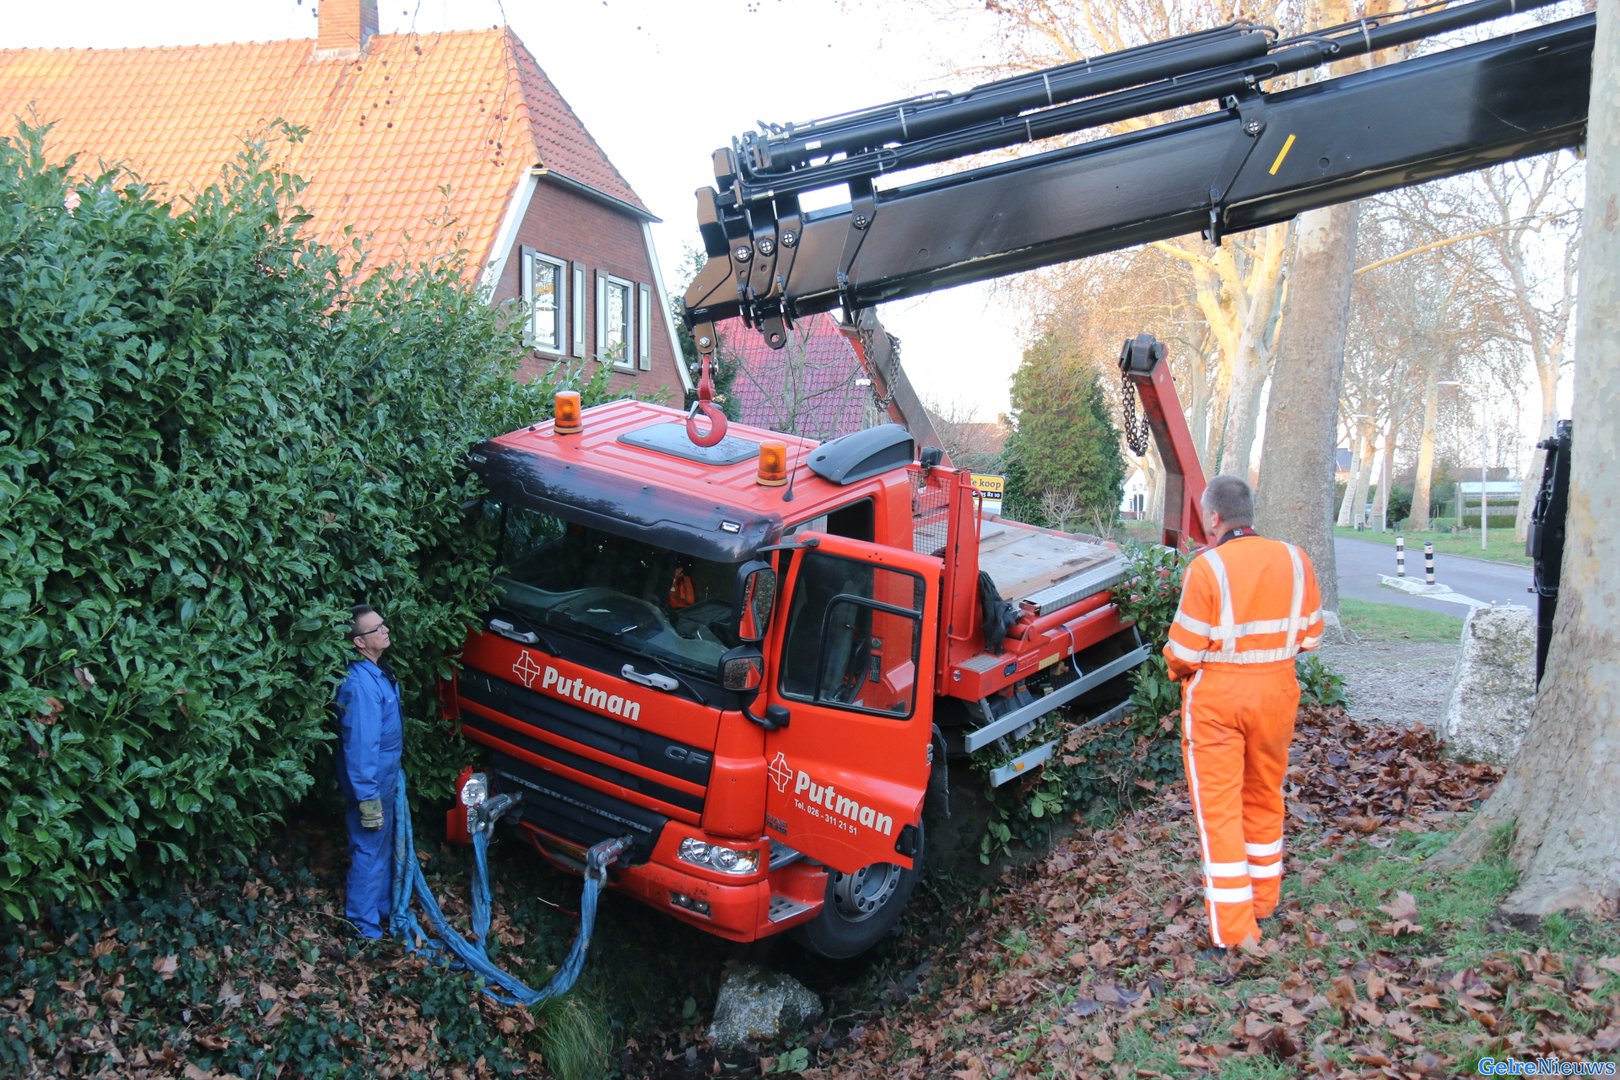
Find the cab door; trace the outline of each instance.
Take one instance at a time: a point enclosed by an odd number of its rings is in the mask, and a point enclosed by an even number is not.
[[[792,558],[772,638],[772,680],[765,689],[770,703],[786,710],[787,723],[766,735],[766,832],[805,855],[846,873],[880,862],[909,867],[930,769],[939,559],[836,536],[806,532]]]

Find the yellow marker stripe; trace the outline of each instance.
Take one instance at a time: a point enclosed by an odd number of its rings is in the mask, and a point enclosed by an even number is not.
[[[1269,170],[1270,175],[1275,176],[1295,141],[1295,135],[1290,134],[1287,138],[1284,144]]]

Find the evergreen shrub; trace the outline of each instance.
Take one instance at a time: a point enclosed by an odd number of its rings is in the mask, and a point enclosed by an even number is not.
[[[329,706],[350,650],[343,632],[351,602],[373,602],[392,620],[407,719],[407,765],[423,798],[445,797],[460,750],[437,717],[433,684],[489,594],[492,542],[464,525],[459,505],[476,493],[462,463],[471,442],[546,415],[552,386],[515,383],[518,329],[471,286],[459,256],[369,272],[358,242],[346,259],[300,238],[299,181],[270,167],[265,146],[251,144],[212,187],[181,204],[117,169],[83,180],[76,161],[50,162],[46,129],[24,126],[0,144],[0,716],[0,911],[24,919],[55,900],[89,905],[189,867],[237,862],[278,830],[289,807],[311,790],[318,752],[331,737]]]

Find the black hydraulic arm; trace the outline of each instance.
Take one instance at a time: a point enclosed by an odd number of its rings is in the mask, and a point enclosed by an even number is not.
[[[923,98],[746,137],[715,155],[717,186],[698,193],[700,227],[710,259],[685,296],[685,315],[702,342],[714,321],[739,315],[779,347],[795,317],[842,307],[848,312],[885,301],[1198,231],[1211,238],[1289,219],[1303,211],[1580,143],[1585,133],[1595,19],[1586,15],[1286,90],[1269,92],[1265,79],[1532,7],[1544,0],[1480,0],[1383,24],[1370,21],[1276,42],[1264,28],[1241,23],[955,94]],[[871,182],[881,173],[1200,103],[1215,103],[1207,113],[971,171],[882,190]],[[800,210],[802,191],[846,184],[850,202],[825,210]]]
[[[1572,421],[1559,420],[1554,435],[1538,444],[1546,452],[1543,477],[1533,508],[1526,549],[1533,560],[1533,590],[1537,595],[1537,626],[1536,677],[1538,685],[1544,673],[1559,595],[1569,499]]]

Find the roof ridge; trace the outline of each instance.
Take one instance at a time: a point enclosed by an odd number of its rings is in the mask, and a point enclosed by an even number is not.
[[[650,215],[649,209],[580,119],[578,115],[523,42],[507,24],[502,27],[506,35],[506,59],[521,91],[527,76],[540,83],[543,92],[560,107],[567,121],[571,122],[596,159],[622,188],[622,192],[605,191],[600,184],[556,164],[545,151],[548,133],[537,117],[527,94],[521,94],[521,104],[540,158],[540,165],[612,198],[625,202]]]

